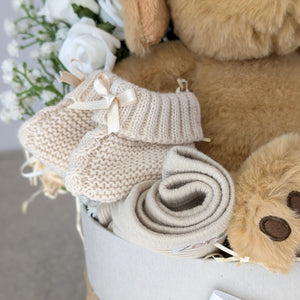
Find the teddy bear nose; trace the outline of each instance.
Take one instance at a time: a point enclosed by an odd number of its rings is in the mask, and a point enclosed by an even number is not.
[[[298,214],[300,215],[300,192],[296,191],[292,191],[288,196],[287,201],[287,205]]]
[[[287,239],[291,233],[291,229],[289,225],[286,220],[283,219],[275,216],[267,216],[263,218],[262,218],[259,224],[259,226],[260,230],[272,240],[275,241],[283,241]]]

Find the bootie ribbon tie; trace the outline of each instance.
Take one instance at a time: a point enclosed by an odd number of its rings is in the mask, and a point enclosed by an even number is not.
[[[60,72],[60,76],[59,80],[60,82],[68,84],[74,87],[76,87],[85,80],[84,68],[82,62],[76,59],[72,59],[71,61],[70,70],[72,72],[64,71]],[[75,63],[79,66],[81,70],[75,67]]]
[[[120,117],[119,108],[128,106],[133,104],[137,102],[137,98],[134,89],[129,89],[120,94],[116,95],[110,93],[110,84],[108,76],[105,74],[100,74],[94,82],[94,87],[95,91],[99,94],[100,100],[85,102],[75,102],[69,106],[71,109],[86,110],[106,110],[106,120],[105,120],[108,130],[108,134],[118,132],[120,128]]]

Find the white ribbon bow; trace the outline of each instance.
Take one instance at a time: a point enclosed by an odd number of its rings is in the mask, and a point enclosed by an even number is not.
[[[114,95],[110,93],[110,82],[108,76],[102,72],[97,78],[94,82],[94,88],[101,98],[102,99],[94,101],[86,102],[76,102],[69,106],[71,109],[88,110],[106,110],[106,123],[108,130],[108,134],[118,132],[120,128],[119,108],[131,105],[137,102],[137,98],[134,89],[130,89],[118,95]]]

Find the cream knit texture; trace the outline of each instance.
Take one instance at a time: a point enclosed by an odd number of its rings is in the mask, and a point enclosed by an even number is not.
[[[65,96],[64,100],[55,106],[47,107],[43,109],[22,125],[18,135],[20,142],[25,149],[49,168],[60,176],[64,178],[68,166],[70,154],[74,150],[85,133],[96,128],[98,124],[92,120],[93,111],[84,111],[69,109],[69,106],[76,101],[92,101],[91,97],[89,97],[90,91],[93,90],[93,84],[98,72],[91,75],[70,93]]]
[[[123,238],[151,250],[174,256],[191,257],[202,257],[216,250],[214,242],[222,242],[225,238],[225,232],[231,215],[234,199],[234,187],[231,177],[222,166],[194,148],[180,146],[170,149],[163,164],[163,179],[158,181],[145,181],[134,186],[127,198],[104,210],[104,208],[98,209],[98,217],[111,210],[113,232]]]
[[[133,88],[138,99],[136,104],[120,108],[120,128],[119,135],[130,139],[151,143],[176,144],[190,143],[201,140],[203,136],[201,127],[200,108],[197,100],[194,94],[189,92],[171,93],[162,94],[146,90],[128,82],[109,72],[98,71],[92,74],[75,89],[65,97],[64,101],[53,107],[47,107],[23,124],[19,132],[19,139],[24,148],[49,168],[63,178],[68,167],[71,152],[75,149],[86,132],[102,126],[106,123],[107,110],[75,110],[68,107],[75,102],[88,102],[101,100],[99,95],[94,88],[94,82],[99,75],[105,74],[111,82],[110,92],[116,95]]]
[[[71,156],[68,170],[65,177],[65,187],[75,196],[84,195],[90,199],[105,202],[113,202],[126,198],[133,185],[145,180],[155,180],[161,177],[161,166],[166,154],[171,147],[178,144],[192,146],[193,142],[201,140],[203,136],[202,132],[199,103],[194,95],[190,92],[168,93],[163,94],[149,91],[134,85],[114,75],[110,77],[110,85],[109,94],[116,96],[132,89],[136,96],[137,101],[129,105],[119,108],[119,132],[109,134],[106,126],[107,110],[101,110],[94,108],[95,112],[93,120],[99,122],[99,127],[87,133],[73,152]],[[90,94],[91,101],[100,97],[94,89]]]
[[[116,134],[105,135],[106,129],[100,128],[86,134],[72,154],[69,167],[65,179],[65,187],[75,196],[84,195],[90,199],[105,202],[112,202],[124,199],[129,193],[132,187],[139,182],[147,180],[155,180],[161,178],[161,171],[162,163],[168,151],[172,145],[166,145],[154,144],[130,140],[120,137]]]
[[[112,211],[113,206],[115,206],[118,202],[109,203],[105,203],[101,202],[98,207],[97,210],[97,217],[99,222],[103,227],[107,227],[111,224],[112,220],[111,209]]]
[[[153,92],[137,86],[115,75],[111,77],[111,85],[110,90],[111,94],[116,95],[120,94],[130,89],[134,90],[138,100],[135,104],[126,106],[120,108],[120,129],[118,133],[120,136],[139,141],[151,143],[168,144],[180,144],[191,143],[202,140],[203,136],[201,124],[201,116],[199,103],[195,95],[190,92],[168,93],[163,93]],[[102,110],[95,113],[94,120],[101,124],[105,124],[106,111]],[[93,101],[97,96],[95,89],[91,95]]]

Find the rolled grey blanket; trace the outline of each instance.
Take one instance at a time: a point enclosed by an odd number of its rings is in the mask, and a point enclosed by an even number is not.
[[[178,146],[171,149],[168,153],[163,164],[161,181],[146,181],[135,185],[126,199],[110,207],[112,218],[112,228],[114,233],[125,239],[149,249],[166,254],[178,256],[193,257],[202,257],[215,251],[214,243],[217,241],[222,242],[225,238],[225,232],[232,210],[234,198],[234,187],[231,177],[223,167],[209,157],[193,148]]]

